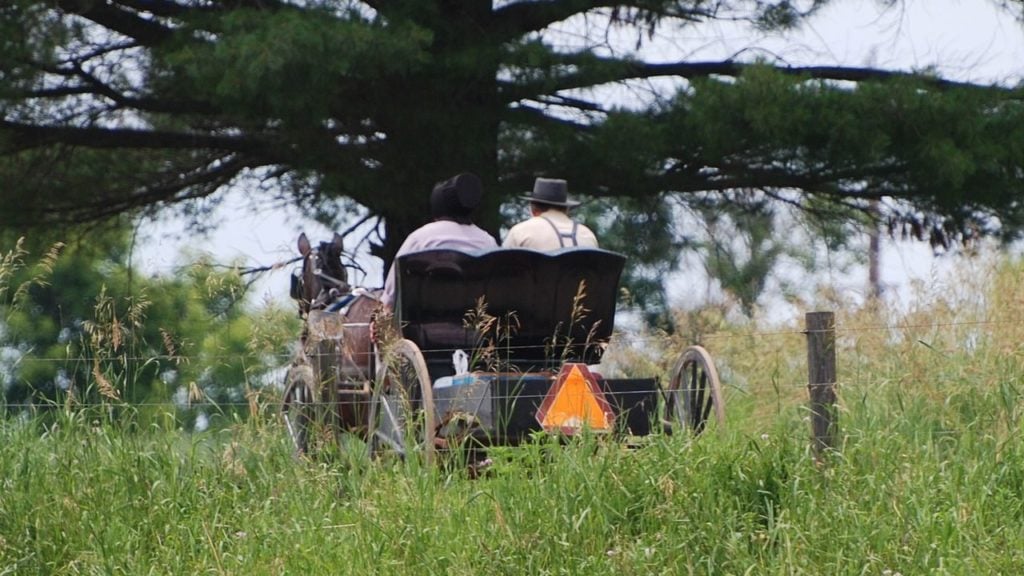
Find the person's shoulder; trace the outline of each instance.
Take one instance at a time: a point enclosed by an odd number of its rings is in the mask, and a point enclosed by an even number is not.
[[[434,231],[438,229],[439,221],[432,221],[424,224],[410,232],[407,236],[407,238],[414,238],[419,237],[430,234]]]
[[[593,230],[585,225],[580,224],[578,234],[585,237],[592,242],[593,247],[598,247],[598,242],[596,234]]]
[[[447,229],[458,225],[449,220],[434,220],[423,225],[415,230],[414,233],[429,233],[435,231]]]
[[[497,247],[498,243],[494,236],[478,226],[472,225],[473,234],[474,234],[483,247]]]
[[[410,233],[409,238],[428,240],[463,235],[466,231],[476,226],[460,224],[449,220],[436,220],[423,225]]]
[[[510,227],[510,234],[514,231],[518,233],[522,233],[534,227],[543,222],[543,219],[539,216],[532,216],[524,220],[518,222]]]
[[[525,226],[529,220],[522,221],[512,226],[506,235],[504,240],[501,244],[502,247],[511,248],[518,247],[522,245],[525,234]]]
[[[532,216],[528,218],[519,222],[512,226],[512,229],[522,229],[537,225],[538,223],[543,222],[542,216]]]

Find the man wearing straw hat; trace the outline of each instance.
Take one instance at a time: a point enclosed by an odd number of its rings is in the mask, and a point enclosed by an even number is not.
[[[529,201],[531,218],[517,224],[511,228],[503,243],[503,247],[518,247],[546,251],[570,247],[598,247],[598,242],[593,232],[585,226],[571,219],[568,214],[568,209],[577,206],[579,202],[569,200],[567,194],[567,182],[563,179],[537,178],[530,196],[520,197]]]

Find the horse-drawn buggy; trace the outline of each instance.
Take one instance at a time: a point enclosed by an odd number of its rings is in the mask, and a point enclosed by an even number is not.
[[[303,236],[298,243],[305,262],[294,293],[307,315],[302,347],[287,377],[283,406],[286,425],[298,451],[307,451],[320,429],[328,436],[346,433],[366,443],[372,455],[389,452],[403,457],[416,450],[429,460],[435,451],[468,446],[513,445],[539,430],[569,435],[582,431],[638,436],[684,429],[699,433],[710,419],[725,421],[722,391],[712,359],[704,349],[694,345],[681,352],[663,387],[655,377],[613,378],[602,376],[599,364],[612,336],[624,256],[600,249],[570,249],[549,253],[520,249],[499,249],[470,253],[451,250],[433,250],[404,255],[396,260],[396,300],[392,317],[372,317],[381,310],[372,292],[348,289],[340,261],[340,238],[313,249]]]

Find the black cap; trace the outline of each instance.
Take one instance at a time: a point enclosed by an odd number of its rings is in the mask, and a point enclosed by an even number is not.
[[[431,196],[431,205],[432,215],[437,218],[467,219],[481,203],[482,195],[482,181],[477,175],[470,173],[462,173],[434,185]]]

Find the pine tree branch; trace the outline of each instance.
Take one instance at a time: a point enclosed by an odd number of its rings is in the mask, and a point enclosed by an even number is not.
[[[9,135],[0,148],[3,153],[8,154],[59,143],[65,145],[95,148],[178,149],[182,150],[201,149],[214,149],[238,152],[257,152],[267,144],[247,136],[224,136],[196,133],[123,128],[79,127],[25,124],[0,119],[0,131]]]
[[[771,65],[756,63],[746,63],[727,60],[719,61],[656,63],[598,58],[586,53],[551,56],[554,62],[566,69],[578,69],[583,71],[551,76],[546,74],[544,79],[529,83],[502,82],[499,93],[505,102],[515,102],[525,99],[536,99],[538,94],[551,94],[561,91],[585,88],[603,84],[660,77],[673,77],[691,80],[716,76],[736,77],[751,69]],[[1012,98],[1020,98],[1022,93],[1018,89],[959,82],[923,73],[862,67],[822,66],[775,66],[770,67],[781,74],[825,81],[850,82],[884,81],[898,79],[921,81],[926,85],[939,89],[959,89],[999,91]]]
[[[25,212],[34,213],[37,222],[51,222],[81,223],[100,220],[124,213],[158,204],[173,204],[210,196],[229,183],[243,170],[258,166],[251,159],[241,155],[225,155],[188,170],[176,170],[139,189],[127,188],[109,190],[99,197],[78,195],[72,198],[62,198],[54,202],[25,208]]]
[[[134,39],[144,45],[151,46],[159,44],[169,39],[173,34],[173,30],[153,20],[139,16],[131,11],[117,8],[117,4],[88,0],[57,0],[56,5],[66,13],[78,15],[129,38]]]
[[[542,31],[552,25],[578,15],[604,8],[611,9],[608,15],[608,24],[625,23],[649,27],[653,26],[665,18],[669,18],[692,22],[698,22],[714,17],[718,6],[707,9],[695,7],[691,8],[682,7],[678,1],[664,1],[654,0],[646,2],[623,3],[619,0],[563,0],[556,2],[518,2],[505,5],[493,11],[489,33],[503,41],[511,41],[531,33]]]

